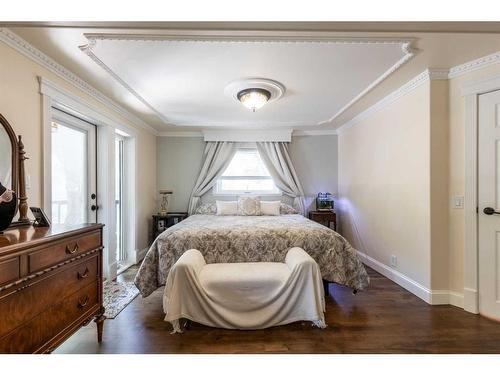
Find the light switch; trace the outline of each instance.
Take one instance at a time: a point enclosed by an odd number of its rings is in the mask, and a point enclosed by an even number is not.
[[[460,195],[455,195],[453,198],[453,208],[458,209],[463,209],[464,207],[464,196]]]

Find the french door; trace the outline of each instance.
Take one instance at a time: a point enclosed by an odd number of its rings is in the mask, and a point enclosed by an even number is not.
[[[96,126],[78,118],[53,108],[53,115],[51,127],[51,215],[53,224],[65,224],[69,225],[76,224],[97,222],[96,169]]]
[[[479,95],[478,130],[478,227],[479,291],[479,312],[485,316],[500,321],[500,90],[485,94]]]
[[[127,252],[125,247],[124,218],[124,209],[125,205],[124,196],[124,144],[125,140],[123,136],[115,133],[115,197],[116,219],[116,257],[118,264],[118,270],[127,262]]]

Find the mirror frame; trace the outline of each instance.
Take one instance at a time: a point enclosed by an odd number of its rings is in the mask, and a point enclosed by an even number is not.
[[[12,183],[11,190],[13,190],[19,198],[19,149],[18,144],[17,137],[14,131],[8,122],[2,114],[0,114],[0,123],[6,131],[9,137],[11,142],[12,152],[12,178],[11,176]],[[16,212],[17,215],[18,208],[17,207]]]

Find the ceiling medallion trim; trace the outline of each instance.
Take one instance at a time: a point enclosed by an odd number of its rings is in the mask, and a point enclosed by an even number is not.
[[[310,36],[284,35],[271,36],[261,35],[211,35],[207,36],[182,34],[169,35],[165,34],[160,35],[142,34],[115,34],[85,33],[84,35],[90,43],[79,47],[82,51],[107,72],[119,83],[140,101],[153,111],[165,124],[179,127],[200,126],[200,124],[173,124],[144,98],[131,87],[118,75],[94,54],[93,50],[99,41],[139,41],[162,42],[239,42],[282,43],[325,43],[348,44],[400,44],[404,56],[343,107],[328,119],[307,126],[317,126],[330,124],[338,117],[390,75],[411,59],[417,51],[412,48],[413,38],[377,38],[335,37],[322,34],[315,34]],[[206,123],[201,126],[215,126],[236,125],[233,123],[229,124],[221,123],[216,124]],[[305,126],[305,124],[297,124],[287,123],[279,126]],[[244,126],[242,122],[235,126]]]

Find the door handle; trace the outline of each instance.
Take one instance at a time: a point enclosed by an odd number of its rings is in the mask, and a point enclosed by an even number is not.
[[[491,207],[487,207],[483,209],[483,213],[487,215],[499,214],[500,216],[500,212],[496,211],[495,210],[495,209]]]
[[[91,205],[91,209],[92,211],[96,211],[98,208],[98,206],[96,205]]]

